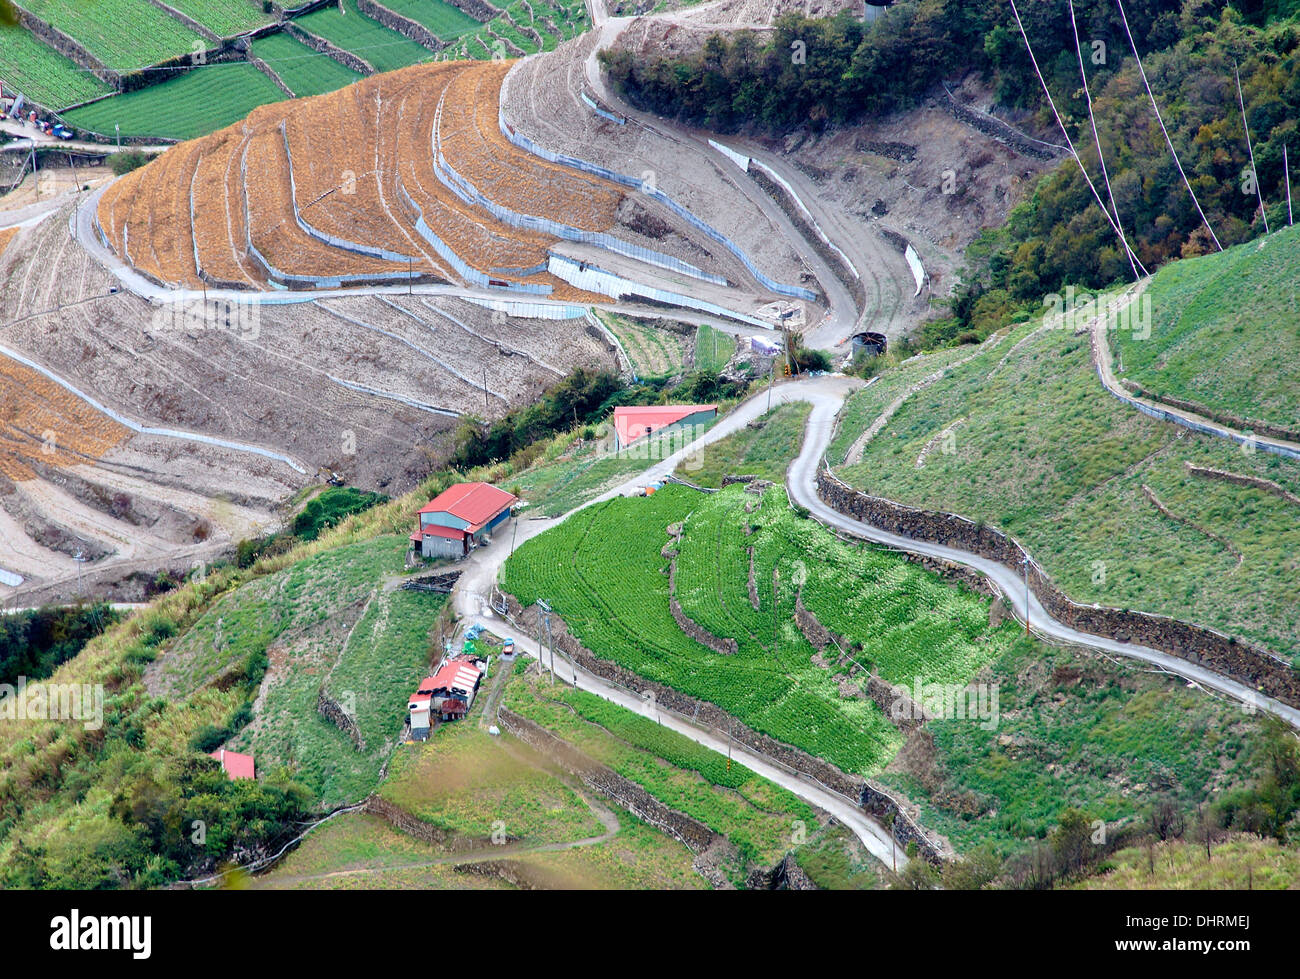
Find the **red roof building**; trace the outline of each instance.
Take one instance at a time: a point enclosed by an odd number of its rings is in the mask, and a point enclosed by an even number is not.
[[[668,405],[664,406],[618,406],[614,412],[614,426],[618,448],[624,448],[641,438],[674,426],[684,427],[688,425],[699,424],[717,417],[717,405]]]
[[[255,766],[253,756],[232,752],[223,748],[210,753],[209,756],[219,761],[231,781],[242,778],[255,779]]]
[[[417,527],[410,537],[412,547],[426,557],[462,557],[473,547],[483,543],[489,533],[508,519],[517,497],[486,482],[459,483],[443,491],[418,512]]]

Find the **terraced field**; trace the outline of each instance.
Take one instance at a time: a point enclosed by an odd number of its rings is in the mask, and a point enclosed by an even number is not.
[[[749,726],[853,772],[868,774],[882,769],[898,748],[900,736],[875,704],[865,699],[854,663],[828,647],[823,666],[793,620],[798,597],[826,627],[845,636],[861,669],[876,670],[889,682],[910,684],[919,675],[926,682],[964,683],[977,668],[1015,639],[1015,627],[990,628],[987,600],[949,587],[940,579],[886,552],[844,545],[788,508],[783,489],[772,487],[760,498],[736,485],[709,496],[668,485],[649,499],[619,498],[575,514],[558,527],[520,546],[505,568],[502,586],[525,604],[546,598],[586,647],[650,679],[720,706]],[[683,523],[676,561],[676,594],[686,615],[717,638],[736,640],[735,654],[720,653],[683,633],[670,611],[666,527]],[[748,591],[752,547],[754,592]]]
[[[1119,329],[1112,333],[1112,345],[1125,370],[1116,375],[1156,395],[1180,399],[1246,422],[1244,427],[1261,422],[1300,433],[1300,393],[1295,382],[1295,364],[1300,361],[1300,331],[1295,270],[1300,260],[1300,229],[1289,226],[1261,239],[1214,254],[1166,265],[1153,279],[1146,294],[1150,302],[1150,337],[1142,330]]]
[[[446,57],[483,59],[502,58],[553,50],[561,42],[575,37],[591,26],[585,4],[577,0],[517,0],[502,7],[502,13],[477,29],[463,36],[441,56]]]
[[[734,869],[742,880],[745,864],[771,867],[791,849],[798,823],[811,835],[818,823],[817,815],[804,801],[726,757],[656,723],[652,717],[640,716],[588,693],[560,685],[551,686],[534,668],[518,668],[506,695],[505,706],[549,730],[590,757],[640,785],[665,805],[698,820],[727,838],[738,848],[742,863]]]
[[[684,370],[684,344],[687,339],[677,333],[658,327],[651,321],[607,313],[597,313],[602,321],[619,340],[631,360],[634,372],[641,378],[655,378],[670,377]]]
[[[943,377],[905,398],[886,424],[862,448],[860,463],[839,468],[838,475],[866,492],[918,506],[958,513],[1001,529],[1020,541],[1073,599],[1164,614],[1202,624],[1263,645],[1290,658],[1300,649],[1300,630],[1290,610],[1300,605],[1300,581],[1293,556],[1300,542],[1295,496],[1300,490],[1300,465],[1270,454],[1244,452],[1234,444],[1150,419],[1105,394],[1092,368],[1087,337],[1034,320],[988,346]],[[874,409],[891,405],[910,385],[888,373],[854,397],[853,422],[844,419],[836,444],[841,452],[867,429]],[[1223,473],[1266,481],[1250,487],[1224,480]],[[929,366],[918,363],[907,367],[914,379]]]
[[[479,28],[480,23],[468,14],[444,0],[385,0],[383,6],[422,25],[443,41],[451,41]]]
[[[439,62],[368,78],[329,95],[254,110],[246,121],[180,147],[107,189],[100,201],[98,219],[115,252],[159,281],[197,286],[204,278],[238,285],[329,288],[369,282],[403,282],[412,276],[586,303],[598,298],[549,273],[549,253],[562,229],[548,235],[522,219],[511,222],[454,182],[469,182],[495,205],[638,244],[638,233],[619,216],[627,195],[617,185],[527,154],[508,141],[499,127],[500,86],[509,65]],[[74,122],[105,126],[129,98],[151,107],[168,87],[198,86],[227,69],[217,65],[165,85],[85,108]],[[697,233],[666,208],[655,205],[672,218],[668,226],[685,237]],[[249,64],[230,68],[249,71],[260,86],[273,84]]]
[[[96,460],[128,436],[128,430],[35,371],[0,354],[0,446],[0,476],[16,480],[31,479],[34,475],[33,466],[77,466],[87,459]],[[4,232],[0,232],[0,253],[6,243]]]
[[[364,77],[333,59],[315,51],[285,32],[279,32],[254,40],[252,47],[253,55],[264,60],[289,88],[299,97],[318,95],[334,91]]]
[[[91,4],[76,0],[23,0],[21,6],[38,18],[76,40],[110,69],[127,72],[206,50],[212,46],[206,39],[146,0],[104,0]]]
[[[380,72],[387,72],[433,59],[433,52],[361,13],[354,0],[342,0],[339,5],[330,5],[295,19],[294,23],[309,33],[321,37],[361,58]]]
[[[231,37],[253,31],[274,21],[274,16],[263,11],[261,2],[257,0],[167,0],[168,5],[188,16],[221,37]]]
[[[7,92],[15,90],[23,93],[29,100],[56,110],[106,94],[111,91],[110,87],[72,61],[41,42],[21,27],[0,25],[0,78]]]
[[[66,114],[67,121],[75,127],[109,137],[115,136],[115,125],[120,126],[122,136],[147,137],[183,140],[204,135],[242,118],[259,106],[284,100],[284,94],[268,77],[246,61],[201,66],[163,83],[120,94]]]

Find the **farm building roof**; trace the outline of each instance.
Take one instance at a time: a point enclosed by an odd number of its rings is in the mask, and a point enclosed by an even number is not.
[[[452,485],[419,510],[420,514],[448,513],[468,523],[467,532],[474,533],[499,513],[517,501],[517,497],[484,481]],[[425,531],[430,529],[426,524]]]
[[[253,756],[229,751],[223,748],[210,753],[210,757],[219,761],[230,780],[244,778],[251,779],[255,778],[255,766]]]
[[[451,659],[444,663],[432,679],[432,689],[459,689],[467,691],[472,690],[481,675],[481,671],[465,660],[459,659]]]
[[[676,423],[694,414],[709,411],[716,411],[717,404],[700,405],[632,406],[619,406],[614,409],[614,426],[620,442],[625,444],[654,431]]]

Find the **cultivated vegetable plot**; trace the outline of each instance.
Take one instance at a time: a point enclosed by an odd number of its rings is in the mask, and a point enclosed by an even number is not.
[[[0,30],[0,77],[7,92],[20,91],[30,100],[55,110],[108,93],[112,89],[90,73],[41,42],[21,27],[2,26]]]
[[[379,72],[386,72],[433,59],[432,51],[362,14],[353,0],[342,0],[343,9],[333,4],[296,19],[294,23],[310,33],[323,38],[363,59]]]
[[[526,53],[554,50],[561,41],[570,39],[585,30],[590,24],[585,4],[578,0],[516,0],[502,9],[502,14],[492,19],[472,33],[464,36],[444,53],[444,57],[486,59],[492,58],[501,39],[507,39]]]
[[[118,95],[69,112],[65,117],[72,126],[111,137],[115,134],[114,124],[120,125],[122,136],[188,139],[206,134],[241,119],[258,106],[283,100],[285,96],[269,78],[246,61],[199,66],[173,80]]]
[[[468,14],[444,0],[384,0],[383,6],[421,24],[443,41],[450,41],[478,29],[481,24]]]
[[[253,41],[252,53],[266,62],[298,97],[317,95],[333,91],[358,80],[362,76],[333,59],[308,47],[287,33],[279,32]]]
[[[889,761],[901,740],[875,704],[851,693],[863,678],[849,679],[850,663],[834,664],[840,653],[828,646],[822,666],[792,618],[801,579],[804,602],[826,627],[847,637],[854,659],[892,683],[961,683],[1015,639],[1014,627],[988,628],[988,603],[977,595],[952,590],[941,579],[886,552],[853,548],[792,513],[781,488],[772,488],[760,499],[735,487],[708,496],[668,486],[648,499],[617,499],[574,515],[559,527],[521,546],[506,567],[504,587],[525,603],[544,597],[588,648],[652,679],[716,704],[754,728],[857,773],[872,774]],[[683,521],[676,571],[677,596],[686,614],[712,634],[737,640],[739,651],[730,657],[715,653],[681,632],[669,610],[664,527]],[[754,550],[754,577],[760,608],[753,608],[749,587],[749,548]]]
[[[36,17],[73,38],[110,68],[122,71],[134,70],[210,48],[210,42],[146,0],[99,0],[95,3],[87,3],[82,0],[23,0],[22,6]]]
[[[273,15],[263,12],[260,0],[167,0],[168,5],[193,19],[221,37],[229,37],[253,31],[274,21]]]

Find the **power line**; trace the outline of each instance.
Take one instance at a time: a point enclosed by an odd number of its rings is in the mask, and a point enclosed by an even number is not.
[[[1044,77],[1040,70],[1014,0],[1009,0],[1015,18],[1028,52],[1033,69],[1039,80],[1052,112],[1066,141],[1069,151],[1075,160],[1085,181],[1104,216],[1127,250],[1128,246],[1121,230],[1103,202],[1084,166],[1052,97]]]
[[[1083,88],[1092,131],[1104,182],[1107,188],[1111,208],[1134,275],[1138,278],[1137,266],[1141,266],[1127,240],[1112,191],[1096,124],[1082,53],[1076,18],[1072,0],[1068,0]],[[1147,271],[1143,265],[1141,272],[1145,275]]]
[[[1266,236],[1269,231],[1265,207],[1262,196],[1262,190],[1260,177],[1256,167],[1245,109],[1240,80],[1238,64],[1234,60],[1234,72],[1245,134],[1251,166],[1251,173],[1259,202],[1260,212],[1264,223]]]
[[[1164,137],[1178,170],[1198,212],[1218,249],[1222,252],[1223,248],[1204,213],[1178,157],[1146,75],[1131,32],[1121,0],[1116,0],[1126,34],[1135,57],[1138,69]]]

